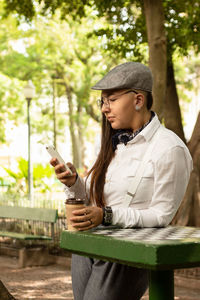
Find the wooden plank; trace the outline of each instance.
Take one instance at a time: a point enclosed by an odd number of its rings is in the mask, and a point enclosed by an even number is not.
[[[29,240],[51,240],[51,237],[45,236],[35,235],[19,233],[3,231],[0,231],[0,236],[4,237],[15,238],[13,239]]]
[[[21,219],[30,220],[47,222],[51,222],[55,223],[57,219],[58,215],[58,211],[54,209],[41,208],[21,207],[13,206],[15,207],[9,206],[0,206],[0,218],[4,218]]]

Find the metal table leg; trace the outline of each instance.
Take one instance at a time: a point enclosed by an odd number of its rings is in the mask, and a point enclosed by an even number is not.
[[[161,271],[159,270],[155,271],[151,270],[150,273],[149,293],[149,300],[173,300],[174,298],[174,277],[173,270],[169,270]]]

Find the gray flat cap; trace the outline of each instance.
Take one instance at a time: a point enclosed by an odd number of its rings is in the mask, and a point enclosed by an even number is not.
[[[92,87],[92,89],[97,90],[101,90],[122,89],[137,89],[145,91],[152,92],[153,79],[152,74],[149,68],[146,66],[140,63],[136,62],[129,62],[118,65],[107,73],[103,78]]]

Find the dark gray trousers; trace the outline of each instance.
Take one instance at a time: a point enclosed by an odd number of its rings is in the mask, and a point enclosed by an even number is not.
[[[148,270],[140,269],[116,263],[106,262],[99,260],[86,257],[80,256],[73,254],[72,257],[72,284],[74,296],[74,300],[138,300],[142,297],[146,290],[148,286]]]

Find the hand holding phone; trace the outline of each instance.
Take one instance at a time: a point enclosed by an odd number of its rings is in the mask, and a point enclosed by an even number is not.
[[[70,175],[72,175],[72,172],[65,162],[61,156],[55,148],[54,146],[46,146],[46,148],[48,152],[51,156],[52,158],[56,158],[58,160],[59,164],[64,164],[64,165],[66,169],[66,170],[70,172]]]

